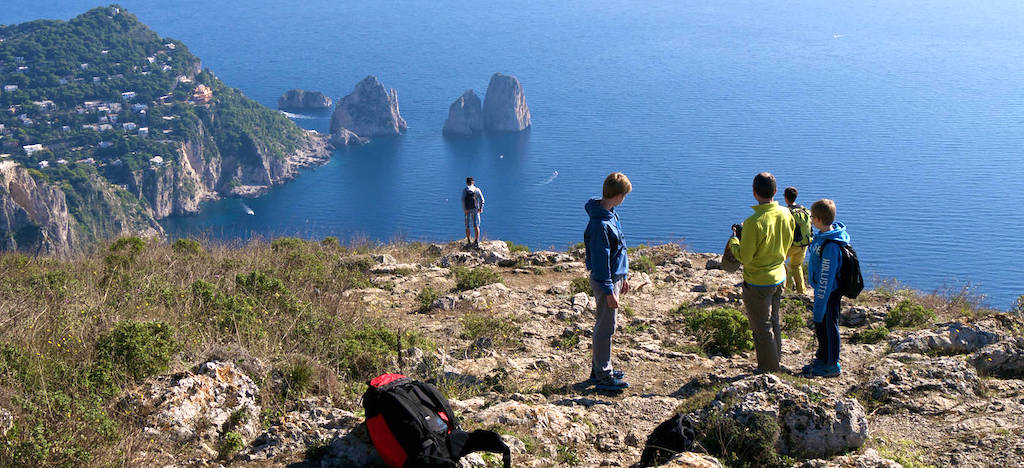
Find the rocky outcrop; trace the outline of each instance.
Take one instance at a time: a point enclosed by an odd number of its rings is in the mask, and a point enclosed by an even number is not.
[[[1024,338],[1017,338],[987,346],[976,353],[970,359],[971,363],[984,375],[1019,379],[1024,377]]]
[[[331,99],[323,93],[316,91],[307,91],[300,89],[293,89],[284,93],[278,100],[278,108],[288,110],[320,110],[330,108],[333,103]]]
[[[902,468],[903,465],[887,458],[881,457],[875,449],[866,449],[863,454],[859,454],[837,457],[830,460],[815,459],[796,464],[793,468]]]
[[[874,375],[859,388],[863,395],[880,404],[888,411],[903,409],[916,413],[929,414],[940,414],[978,396],[980,381],[975,369],[967,364],[963,359],[954,357],[944,357],[934,358],[918,354],[896,353],[887,356],[874,366]]]
[[[480,100],[473,90],[468,90],[452,103],[450,107],[448,117],[442,130],[445,135],[469,135],[483,131],[483,122],[482,105]]]
[[[766,415],[777,422],[779,429],[778,439],[775,444],[781,454],[805,458],[827,458],[833,455],[858,448],[866,442],[869,435],[868,424],[863,407],[854,399],[822,395],[814,389],[798,390],[771,374],[765,374],[745,378],[723,388],[711,403],[692,415],[696,421],[725,417],[744,425],[757,415]]]
[[[516,77],[499,73],[495,73],[491,78],[487,89],[483,106],[483,124],[485,130],[496,132],[516,132],[524,130],[531,125],[531,118],[522,85]]]
[[[329,143],[335,147],[339,147],[357,144],[364,144],[370,142],[369,138],[364,138],[349,130],[344,128],[341,128],[336,131],[331,133]]]
[[[684,452],[675,456],[667,463],[660,466],[667,468],[723,468],[723,465],[716,459],[708,455],[691,452]]]
[[[959,323],[944,324],[940,328],[929,330],[923,330],[912,333],[904,338],[893,342],[892,347],[894,352],[905,352],[928,353],[947,355],[971,353],[1000,340],[1000,336],[997,332]]]
[[[361,137],[370,138],[381,136],[398,136],[407,129],[407,124],[400,114],[397,93],[394,89],[387,90],[375,76],[368,76],[356,85],[352,93],[340,99],[332,116],[330,129],[332,134],[340,133],[344,128]]]
[[[211,361],[200,365],[195,373],[189,372],[159,377],[150,381],[139,395],[131,395],[122,400],[122,405],[129,408],[143,420],[144,431],[151,436],[162,435],[179,442],[198,440],[204,442],[213,442],[224,432],[229,430],[237,433],[247,440],[251,440],[258,433],[260,408],[257,402],[259,387],[233,364],[217,361]]]
[[[43,182],[37,182],[28,171],[11,161],[0,161],[0,249],[39,253],[64,255],[70,252],[74,243],[74,234],[65,194],[58,188]]]

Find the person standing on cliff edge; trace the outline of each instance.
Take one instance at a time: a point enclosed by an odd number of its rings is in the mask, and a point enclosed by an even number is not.
[[[743,265],[743,290],[742,297],[755,345],[758,371],[763,372],[779,371],[782,343],[779,309],[787,275],[785,265],[788,250],[792,246],[796,222],[788,209],[779,206],[774,199],[777,190],[775,177],[771,173],[763,172],[755,176],[752,186],[753,195],[758,204],[751,207],[755,212],[743,222],[741,229],[734,225],[728,245],[736,259]]]
[[[475,186],[475,181],[473,177],[466,177],[466,186],[462,192],[462,197],[464,210],[466,231],[466,239],[467,245],[479,246],[481,216],[485,200],[481,190]],[[471,233],[475,235],[471,243]]]
[[[624,240],[621,223],[614,209],[623,202],[626,196],[632,189],[631,181],[622,173],[616,172],[607,176],[603,184],[602,198],[592,198],[585,205],[589,220],[584,236],[586,268],[590,271],[589,281],[596,303],[596,318],[592,336],[592,369],[589,380],[598,390],[619,391],[629,387],[622,371],[613,369],[611,358],[612,336],[615,331],[619,295],[629,293],[630,287],[627,277],[629,271],[628,252]]]

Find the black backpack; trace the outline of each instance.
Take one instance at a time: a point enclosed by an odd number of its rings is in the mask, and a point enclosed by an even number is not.
[[[463,201],[465,210],[471,210],[475,211],[479,209],[477,205],[477,200],[475,195],[475,191],[467,187],[463,193]]]
[[[674,456],[679,453],[692,451],[696,442],[696,434],[693,421],[688,415],[680,413],[658,425],[648,437],[638,466],[643,467],[659,466],[666,463]]]
[[[833,242],[840,248],[841,254],[841,267],[837,278],[838,286],[838,291],[844,296],[852,299],[857,297],[864,288],[864,283],[857,254],[850,244],[846,243],[838,242],[831,240],[827,240],[824,242]],[[825,244],[823,242],[822,250]]]
[[[403,375],[390,373],[378,376],[368,382],[368,388],[363,396],[366,424],[371,440],[384,462],[391,468],[455,468],[462,457],[474,452],[483,451],[502,453],[504,468],[511,468],[510,450],[498,434],[492,431],[477,430],[470,433],[463,431],[447,399],[432,384],[413,380]]]

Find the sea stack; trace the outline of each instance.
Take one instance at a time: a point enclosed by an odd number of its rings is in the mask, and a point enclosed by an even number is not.
[[[481,102],[479,98],[471,88],[452,103],[449,110],[449,114],[443,128],[444,135],[469,135],[483,131],[483,118]]]
[[[406,121],[400,116],[397,93],[394,89],[388,90],[380,83],[376,77],[371,75],[367,77],[358,83],[352,93],[340,99],[331,119],[331,134],[337,134],[343,129],[347,129],[361,137],[367,138],[381,136],[398,136],[407,129]]]
[[[332,101],[329,97],[322,93],[317,91],[307,91],[300,89],[292,89],[283,94],[278,101],[278,108],[288,110],[316,110],[327,109],[331,107]]]
[[[530,111],[526,101],[522,85],[516,77],[499,73],[495,73],[491,78],[488,86],[483,107],[483,117],[484,127],[487,131],[500,132],[516,132],[524,130],[531,125]]]

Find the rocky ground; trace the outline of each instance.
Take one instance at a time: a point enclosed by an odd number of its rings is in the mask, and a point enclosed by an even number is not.
[[[422,332],[432,345],[402,349],[394,370],[434,382],[450,397],[466,428],[499,429],[513,448],[513,466],[636,466],[651,429],[680,411],[705,424],[732,420],[755,432],[754,421],[768,422],[776,448],[788,465],[808,467],[973,466],[1024,466],[1024,323],[1019,316],[977,311],[963,304],[938,306],[939,316],[920,325],[899,328],[876,343],[855,343],[879,328],[908,293],[881,289],[844,302],[841,322],[843,375],[829,379],[810,379],[796,374],[813,357],[814,337],[807,325],[809,297],[788,296],[782,373],[757,376],[752,351],[728,357],[704,354],[708,334],[686,328],[679,306],[740,308],[740,274],[720,270],[716,255],[691,253],[670,244],[631,252],[631,259],[650,258],[652,271],[631,274],[632,292],[624,297],[613,349],[613,365],[625,371],[632,388],[618,394],[598,393],[584,384],[589,372],[593,298],[573,290],[573,280],[587,275],[579,252],[511,252],[504,242],[487,242],[479,249],[465,249],[458,243],[430,246],[425,257],[405,258],[386,249],[374,254],[373,287],[348,291],[349,298],[379,312],[392,326]],[[375,466],[379,461],[365,434],[357,396],[347,406],[312,397],[264,425],[238,414],[259,414],[256,377],[268,370],[239,349],[198,365],[192,371],[155,377],[120,402],[126,413],[137,415],[139,428],[154,439],[171,441],[134,457],[139,466]],[[499,272],[504,281],[455,293],[452,268],[480,267]],[[220,459],[214,439],[228,427],[239,435],[237,455]],[[687,454],[670,466],[721,466],[707,455]],[[465,458],[464,466],[497,466],[495,457],[475,455]],[[422,295],[424,288],[440,292],[435,298]]]

